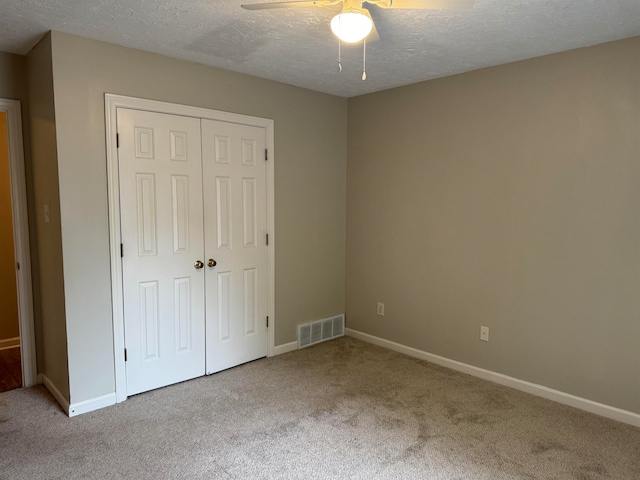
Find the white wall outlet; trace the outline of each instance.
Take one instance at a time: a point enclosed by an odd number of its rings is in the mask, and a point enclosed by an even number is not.
[[[481,326],[480,331],[480,340],[488,342],[489,340],[489,327],[483,326]]]
[[[384,303],[378,302],[377,307],[377,315],[382,316],[384,316]]]

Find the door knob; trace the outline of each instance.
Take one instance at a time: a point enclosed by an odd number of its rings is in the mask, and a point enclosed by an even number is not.
[[[209,259],[208,262],[208,267],[215,267],[217,264],[217,262],[213,259]]]
[[[196,269],[202,269],[204,267],[204,263],[201,261],[199,260],[195,262],[194,267]]]

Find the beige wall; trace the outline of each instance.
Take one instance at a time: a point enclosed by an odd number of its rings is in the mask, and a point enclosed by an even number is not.
[[[379,337],[634,412],[640,412],[640,88],[640,37],[496,67],[350,99],[348,103],[347,291],[348,326]],[[490,343],[479,341],[479,326],[490,326]],[[376,316],[377,301],[385,302],[386,316]]]
[[[40,293],[43,351],[39,371],[45,374],[67,400],[69,397],[69,379],[67,361],[67,332],[65,318],[65,291],[63,281],[63,269],[57,159],[56,124],[53,98],[53,82],[51,52],[51,38],[47,34],[27,56],[29,76],[28,80],[30,107],[29,115],[32,139],[32,155],[34,202],[31,208],[36,220],[37,244],[38,256],[40,260],[37,277],[41,286]],[[50,223],[44,223],[43,208],[45,204],[50,206]]]
[[[7,128],[7,117],[5,112],[0,112],[0,224],[3,228],[0,228],[0,340],[19,337],[19,323],[17,297],[17,290],[15,270],[15,260],[13,234],[12,203],[11,199]]]
[[[104,109],[104,93],[112,93],[202,107],[273,119],[275,124],[276,320],[276,345],[295,341],[297,324],[344,311],[344,276],[346,165],[346,100],[282,84],[60,33],[52,32],[53,70],[64,266],[64,282],[69,353],[69,370],[72,404],[114,392],[113,357],[108,228]]]

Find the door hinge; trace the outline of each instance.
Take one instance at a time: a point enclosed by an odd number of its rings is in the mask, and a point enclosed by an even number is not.
[[[265,161],[268,161],[268,149],[265,149]]]
[[[127,350],[125,347],[124,352],[124,360],[126,363],[127,359]]]
[[[20,264],[21,263],[17,262],[17,270],[20,270]]]
[[[119,133],[116,133],[116,147],[119,148]]]
[[[267,315],[266,320],[266,327],[269,328],[269,318]]]
[[[121,242],[120,247],[121,259],[123,256],[123,245]]]
[[[266,237],[266,244],[268,247],[269,243],[269,235],[267,232]]]

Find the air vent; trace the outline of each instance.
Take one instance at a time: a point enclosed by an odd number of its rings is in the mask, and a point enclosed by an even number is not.
[[[334,338],[344,335],[344,314],[319,320],[298,326],[298,348],[302,348]]]

